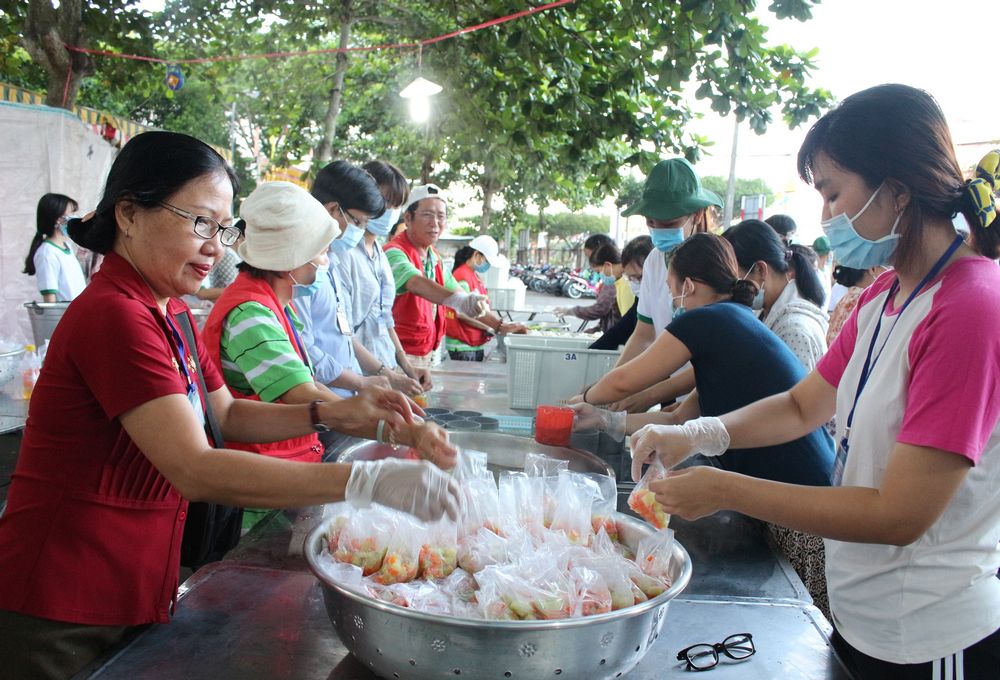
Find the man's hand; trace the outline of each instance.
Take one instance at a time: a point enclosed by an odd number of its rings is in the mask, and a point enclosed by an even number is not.
[[[420,386],[425,392],[430,390],[433,386],[430,370],[426,368],[414,368],[414,374],[415,373]]]
[[[383,419],[389,427],[395,429],[414,422],[414,410],[412,402],[400,392],[378,387],[363,388],[356,396],[344,400],[325,402],[319,406],[323,422],[336,431],[359,436],[370,436],[373,425]],[[422,413],[417,406],[418,413]]]
[[[386,371],[385,376],[390,388],[402,392],[408,396],[415,396],[423,393],[423,389],[418,381],[396,371]]]
[[[524,334],[528,332],[528,328],[524,325],[519,323],[508,322],[510,323],[501,323],[498,332],[501,334]]]
[[[380,375],[374,375],[372,376],[363,376],[360,378],[361,384],[361,389],[369,387],[376,387],[386,389],[394,389],[389,379]]]

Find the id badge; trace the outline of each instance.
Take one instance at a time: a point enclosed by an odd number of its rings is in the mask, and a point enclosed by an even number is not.
[[[378,333],[380,337],[388,335],[388,325],[385,319],[380,316],[377,321],[377,327]]]
[[[840,442],[838,446],[831,476],[831,486],[840,486],[842,481],[849,449],[847,436],[841,438]]]
[[[342,335],[347,336],[352,336],[352,329],[346,317],[346,314],[342,310],[338,310],[336,315],[338,328]]]
[[[205,415],[199,391],[194,385],[189,385],[187,395],[189,401],[202,427],[205,425]]]

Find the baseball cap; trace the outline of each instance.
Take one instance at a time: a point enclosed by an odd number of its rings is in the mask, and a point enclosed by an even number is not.
[[[277,181],[259,184],[241,204],[240,217],[246,222],[245,237],[236,250],[247,264],[259,269],[282,272],[292,270],[305,264],[327,249],[340,229],[323,205],[301,186],[288,182]]]
[[[640,215],[658,220],[669,220],[691,214],[711,205],[722,207],[722,201],[716,194],[702,187],[700,180],[689,162],[681,157],[660,161],[650,172],[645,183],[642,196],[639,201],[622,212],[622,216]]]
[[[483,254],[489,264],[494,267],[502,266],[503,262],[499,253],[499,246],[495,239],[487,235],[480,235],[472,239],[468,245],[473,249]]]
[[[426,198],[439,198],[447,204],[447,199],[445,194],[437,185],[431,184],[415,186],[411,191],[404,211],[409,209],[409,207]]]
[[[831,253],[831,246],[829,240],[826,236],[820,236],[813,241],[812,248],[819,255],[825,255]]]

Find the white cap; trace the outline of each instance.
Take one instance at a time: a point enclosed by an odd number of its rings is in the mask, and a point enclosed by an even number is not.
[[[412,189],[409,195],[408,201],[404,209],[404,211],[421,200],[428,198],[440,198],[447,206],[447,199],[445,193],[436,185],[430,184],[416,186]]]
[[[259,269],[283,272],[298,268],[327,250],[339,230],[336,223],[322,204],[303,188],[290,182],[277,181],[260,184],[242,203],[240,217],[246,221],[245,237],[236,250],[247,264]]]
[[[493,237],[486,235],[480,235],[472,239],[468,244],[469,247],[483,254],[489,264],[494,267],[502,266],[503,262],[499,253],[499,248],[498,244]]]

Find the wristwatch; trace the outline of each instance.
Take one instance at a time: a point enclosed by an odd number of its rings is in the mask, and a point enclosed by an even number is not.
[[[329,427],[320,420],[318,409],[319,404],[324,403],[320,400],[317,400],[310,403],[309,408],[310,419],[314,430],[319,433],[330,432],[331,428]]]

